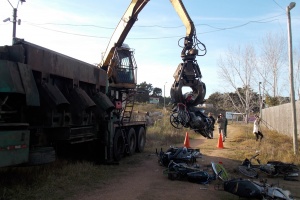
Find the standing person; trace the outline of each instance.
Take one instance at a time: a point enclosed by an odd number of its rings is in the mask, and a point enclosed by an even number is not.
[[[216,121],[218,125],[219,133],[220,134],[222,134],[222,139],[224,143],[225,141],[225,137],[224,132],[225,122],[223,117],[222,114],[219,114],[217,118],[217,121]]]
[[[225,115],[224,117],[224,134],[226,139],[227,137],[227,129],[228,121]]]
[[[263,135],[259,130],[260,121],[261,121],[258,115],[255,115],[255,119],[256,118],[254,122],[253,130],[253,134],[254,133],[256,137],[256,141],[258,141],[259,138],[260,140],[261,141],[264,136]]]
[[[215,122],[215,118],[213,116],[211,112],[210,113],[209,111],[208,116],[212,123],[211,124],[211,130],[212,128],[211,134],[211,138],[213,138],[213,134]]]

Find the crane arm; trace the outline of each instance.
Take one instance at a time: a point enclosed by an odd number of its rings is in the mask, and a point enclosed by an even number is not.
[[[137,20],[138,15],[149,1],[150,0],[132,0],[129,6],[120,21],[113,34],[107,47],[99,67],[107,71],[107,73],[109,80],[111,86],[122,88],[120,87],[133,88],[136,86],[136,66],[133,55],[129,48],[122,46],[129,32]],[[196,32],[194,24],[186,10],[181,0],[170,0],[170,1],[186,28],[186,35],[184,38],[184,46],[181,52],[181,57],[184,63],[180,63],[173,76],[175,79],[171,89],[171,97],[174,103],[183,102],[185,101],[182,91],[182,87],[187,86],[192,88],[195,99],[190,105],[196,105],[200,103],[203,103],[206,90],[205,84],[201,80],[202,77],[200,69],[195,58],[198,54],[198,49],[193,48],[198,45],[193,43],[196,41]]]
[[[129,32],[137,20],[138,15],[140,12],[149,1],[150,0],[132,0],[129,6],[121,19],[112,36],[104,54],[102,61],[100,65],[101,68],[107,69],[114,55],[114,53],[115,49],[121,47]]]
[[[185,57],[186,55],[186,51],[192,49],[193,45],[193,37],[195,33],[195,28],[194,24],[184,6],[181,0],[170,0],[170,1],[186,28],[186,35],[184,43],[184,47],[181,54],[181,57]]]
[[[170,92],[173,103],[181,103],[186,101],[185,97],[182,93],[182,87],[189,86],[192,90],[193,100],[188,103],[191,107],[203,103],[206,91],[206,86],[201,80],[202,77],[201,72],[196,60],[196,56],[198,55],[198,49],[194,49],[195,43],[194,45],[194,40],[196,40],[196,32],[194,24],[186,10],[184,4],[183,6],[182,0],[170,0],[170,1],[186,28],[186,33],[183,50],[182,49],[181,55],[183,62],[179,64],[173,76],[175,80],[171,88]]]

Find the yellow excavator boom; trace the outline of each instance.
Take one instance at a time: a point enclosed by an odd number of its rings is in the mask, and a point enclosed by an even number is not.
[[[145,6],[149,1],[150,0],[132,0],[129,6],[121,19],[112,36],[102,59],[102,62],[99,64],[101,68],[107,69],[110,63],[112,58],[113,58],[115,49],[121,47],[129,32],[138,18],[138,15]]]

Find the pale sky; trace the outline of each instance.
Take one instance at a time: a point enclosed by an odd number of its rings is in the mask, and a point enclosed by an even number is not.
[[[18,18],[23,22],[17,26],[16,36],[27,41],[92,64],[99,63],[101,59],[101,54],[105,49],[114,30],[132,0],[111,0],[107,1],[91,0],[52,0],[48,1],[34,0],[27,0],[22,5],[16,0],[0,0],[0,45],[12,45],[12,22],[2,22],[8,18],[12,19],[13,9],[18,6]],[[206,98],[214,92],[225,92],[217,75],[218,67],[217,62],[218,58],[226,54],[229,46],[234,46],[251,44],[255,47],[259,45],[263,37],[268,33],[281,33],[287,36],[287,23],[286,8],[291,1],[283,0],[220,0],[214,1],[192,0],[183,0],[184,5],[196,27],[197,37],[207,47],[207,55],[196,57],[203,76],[202,81],[206,84],[207,90]],[[178,40],[185,36],[186,30],[169,0],[150,0],[139,15],[138,20],[128,35],[125,43],[135,50],[135,57],[138,67],[138,84],[144,81],[164,90],[165,84],[165,95],[169,96],[170,87],[174,81],[173,75],[178,65],[182,61],[180,55],[182,48],[178,46]],[[291,11],[293,43],[294,48],[300,46],[300,1],[296,0],[296,6]]]

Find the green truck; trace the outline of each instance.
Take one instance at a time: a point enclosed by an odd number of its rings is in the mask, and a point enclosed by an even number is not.
[[[92,65],[25,41],[15,38],[13,45],[0,47],[0,167],[11,166],[21,164],[40,164],[52,162],[56,159],[57,150],[64,151],[64,146],[69,144],[88,143],[90,151],[94,158],[107,162],[118,161],[126,154],[131,155],[135,152],[143,152],[146,140],[146,121],[133,121],[132,114],[134,103],[136,80],[136,68],[132,51],[127,47],[118,48],[116,53],[120,53],[118,64],[123,67],[117,67],[115,76],[118,84],[112,85],[105,70],[97,66]]]
[[[137,152],[143,152],[146,141],[146,121],[145,116],[133,117],[137,80],[137,68],[132,49],[123,43],[127,35],[136,21],[139,13],[149,1],[133,0],[125,12],[111,38],[100,64],[92,65],[17,38],[13,38],[13,45],[0,47],[0,167],[11,166],[22,164],[42,164],[54,161],[58,153],[67,151],[68,146],[78,146],[78,152],[87,148],[89,156],[98,161],[109,162],[119,161],[125,155],[131,155]],[[123,19],[129,19],[124,23]]]

